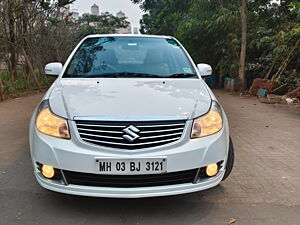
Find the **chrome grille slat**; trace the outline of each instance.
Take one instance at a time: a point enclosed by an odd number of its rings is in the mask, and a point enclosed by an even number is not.
[[[156,143],[160,143],[172,141],[178,140],[180,138],[173,138],[171,139],[159,141],[149,142],[134,144],[133,144],[117,143],[118,144],[116,145],[130,146],[134,146],[147,145]],[[109,144],[114,145],[116,144],[115,142],[111,142],[101,141],[91,139],[83,138],[82,139],[87,141],[94,142]]]
[[[177,135],[181,135],[181,133],[174,133],[176,134],[172,134],[160,135],[156,136],[142,137],[140,138],[141,140],[150,139],[164,137],[168,137]]]
[[[184,126],[184,123],[180,123],[182,124],[174,124],[160,125],[153,125],[141,126],[137,126],[137,128],[145,128],[148,127],[146,128],[151,127],[149,128],[156,127],[162,127],[177,126]]]
[[[123,138],[110,136],[95,135],[92,134],[82,133],[81,134],[81,135],[86,136],[94,137],[103,138],[112,139],[123,140]]]
[[[159,130],[147,131],[143,131],[139,132],[142,134],[153,133],[159,133],[163,132],[176,131],[183,130],[184,128],[185,127],[181,128],[171,129],[163,130]]]
[[[97,132],[102,133],[112,133],[121,134],[124,132],[116,131],[112,131],[98,130],[92,129],[78,128],[78,130],[87,131]]]
[[[100,127],[104,127],[119,128],[124,128],[127,126],[115,126],[105,125],[91,124],[81,124],[79,123],[76,125],[81,126],[85,126]]]
[[[81,121],[75,121],[81,139],[86,142],[96,145],[112,148],[130,150],[140,149],[160,146],[175,142],[181,139],[183,132],[185,127],[186,121],[181,120],[165,121],[136,121],[132,122],[128,121],[97,121],[93,120],[87,121],[79,120]]]

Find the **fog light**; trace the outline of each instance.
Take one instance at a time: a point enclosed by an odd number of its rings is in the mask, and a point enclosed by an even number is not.
[[[206,172],[207,176],[211,177],[216,175],[218,173],[219,169],[217,164],[215,163],[211,164],[209,164],[206,168]]]
[[[52,166],[44,165],[42,167],[42,172],[43,176],[49,179],[53,178],[55,174],[55,171],[53,167]]]

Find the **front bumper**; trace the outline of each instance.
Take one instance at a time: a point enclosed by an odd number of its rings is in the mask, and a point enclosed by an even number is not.
[[[69,122],[72,140],[63,140],[47,136],[39,133],[35,128],[33,119],[30,126],[30,146],[31,154],[35,175],[40,185],[47,189],[58,192],[76,195],[100,197],[133,198],[162,196],[182,194],[204,190],[218,185],[221,181],[224,175],[228,155],[229,137],[228,126],[226,121],[222,130],[218,133],[214,135],[198,139],[190,140],[189,135],[193,121],[188,121],[181,140],[164,146],[141,150],[119,150],[96,146],[82,142],[78,134],[75,123]],[[162,157],[167,157],[168,162],[167,167],[168,173],[194,169],[204,167],[211,163],[215,163],[223,161],[222,167],[217,175],[211,178],[202,179],[195,183],[187,183],[161,186],[130,188],[119,188],[90,186],[67,184],[46,179],[41,174],[36,165],[37,162],[55,167],[63,170],[95,174],[95,158],[100,157],[125,158],[131,157],[141,158]]]
[[[49,190],[53,191],[67,194],[84,196],[95,197],[121,198],[139,198],[152,197],[163,196],[176,195],[190,193],[205,190],[214,187],[220,183],[224,175],[224,171],[218,173],[219,174],[212,178],[206,179],[195,184],[191,183],[171,185],[164,186],[150,187],[128,188],[121,188],[99,187],[94,187],[78,185],[67,185],[59,184],[55,182],[43,178],[41,174],[35,171],[35,175],[39,184],[43,187]]]

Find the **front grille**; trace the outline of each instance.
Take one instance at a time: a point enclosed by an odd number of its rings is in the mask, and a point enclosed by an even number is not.
[[[69,171],[63,171],[65,177],[68,183],[69,184],[89,186],[108,187],[130,188],[137,187],[147,187],[169,185],[191,183],[194,181],[198,169],[193,169],[191,170],[168,173],[164,174],[146,175],[102,175],[86,173],[82,173]]]
[[[171,143],[179,140],[183,133],[185,127],[186,121],[168,121],[146,122],[115,122],[93,121],[85,121],[77,120],[76,123],[79,134],[82,140],[96,145],[114,148],[134,150],[134,149],[138,149],[154,147],[163,145]],[[129,127],[129,132],[127,133],[123,130]],[[123,136],[127,134],[127,139]]]

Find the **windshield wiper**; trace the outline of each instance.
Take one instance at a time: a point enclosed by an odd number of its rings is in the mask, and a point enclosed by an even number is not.
[[[197,75],[195,74],[185,73],[171,74],[173,75],[164,76],[153,74],[144,73],[126,72],[116,72],[114,73],[109,73],[84,75],[69,75],[66,77],[81,78],[184,78],[197,77]]]
[[[115,73],[105,73],[101,74],[85,75],[81,75],[77,77],[94,78],[124,78],[128,77],[141,78],[139,77],[146,78],[160,78],[161,76],[153,74],[142,73],[126,72],[120,72],[122,73],[117,72]]]
[[[197,77],[197,75],[196,74],[184,73],[179,73],[175,74],[172,75],[166,77],[168,78],[184,78]]]

